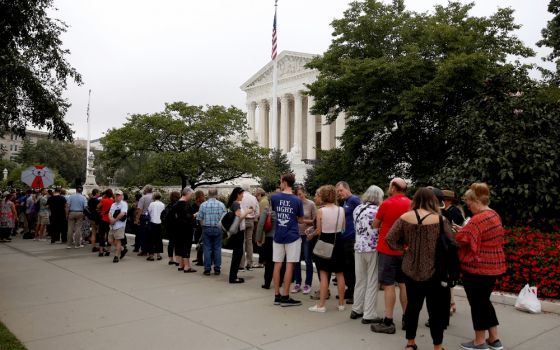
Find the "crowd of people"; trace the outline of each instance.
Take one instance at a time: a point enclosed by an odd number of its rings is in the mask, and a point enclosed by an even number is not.
[[[448,263],[446,254],[455,251],[471,312],[474,339],[459,346],[468,350],[503,349],[497,330],[498,320],[490,298],[497,277],[505,272],[503,229],[499,215],[489,207],[490,191],[485,183],[473,183],[462,197],[472,217],[467,220],[454,192],[433,187],[419,187],[411,198],[407,197],[408,183],[399,177],[390,181],[385,200],[383,189],[373,184],[359,197],[353,194],[347,182],[321,186],[316,192],[313,200],[307,198],[304,186],[296,186],[293,173],[283,174],[276,192],[269,195],[260,187],[252,194],[248,186],[234,188],[225,204],[219,200],[217,188],[208,188],[206,193],[186,187],[180,192],[171,192],[165,206],[161,194],[148,184],[128,204],[128,197],[120,190],[93,190],[87,199],[80,186],[72,196],[59,189],[5,193],[0,208],[0,230],[2,243],[20,231],[25,238],[43,241],[50,235],[50,244],[65,243],[67,249],[83,247],[90,242],[92,251],[101,257],[113,255],[113,262],[118,263],[128,253],[126,231],[135,235],[133,252],[149,261],[163,260],[163,232],[168,236],[168,264],[185,273],[196,273],[194,266],[201,266],[204,277],[222,274],[222,247],[232,249],[228,281],[232,284],[245,283],[238,271],[251,271],[256,268],[264,268],[262,289],[274,289],[274,304],[284,307],[303,305],[293,295],[301,293],[316,301],[309,312],[327,313],[331,282],[337,286],[336,310],[343,312],[351,304],[349,318],[370,326],[372,332],[391,334],[396,332],[394,312],[398,300],[402,310],[401,328],[406,332],[406,349],[417,350],[415,341],[420,312],[425,300],[429,317],[428,323],[435,350],[442,349],[443,337],[451,316],[456,311],[451,280],[443,272]],[[383,314],[377,313],[377,299],[383,289]],[[312,291],[314,265],[320,286]],[[222,222],[228,214],[234,219],[227,229]],[[196,258],[191,262],[192,245],[196,245]],[[304,277],[302,263],[306,265]]]

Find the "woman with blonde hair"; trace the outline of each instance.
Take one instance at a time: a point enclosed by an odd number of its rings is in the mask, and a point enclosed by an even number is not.
[[[463,285],[471,308],[471,315],[475,336],[474,340],[461,344],[462,348],[468,350],[500,350],[504,348],[498,337],[497,327],[499,323],[494,308],[490,299],[497,277],[506,271],[505,256],[503,249],[504,239],[504,232],[500,216],[489,207],[490,195],[490,189],[486,183],[473,183],[464,195],[464,199],[469,209],[473,214],[471,220],[463,227],[453,225],[458,231],[456,238],[459,245],[459,258],[461,265]],[[488,338],[485,337],[488,331]]]
[[[344,302],[345,282],[343,273],[344,269],[344,249],[341,237],[341,232],[345,225],[345,216],[343,208],[336,205],[336,191],[334,186],[330,185],[319,187],[318,191],[323,207],[317,210],[317,221],[316,234],[319,240],[328,243],[334,244],[331,259],[314,255],[315,263],[320,274],[320,298],[317,304],[308,309],[312,312],[326,312],[326,307],[325,305],[328,293],[330,273],[335,273],[337,279],[338,293],[339,297],[337,309],[342,312],[345,308]]]

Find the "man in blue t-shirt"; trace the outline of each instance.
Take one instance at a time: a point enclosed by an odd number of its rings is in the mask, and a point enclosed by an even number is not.
[[[347,182],[343,181],[339,181],[336,186],[337,196],[344,201],[343,206],[345,212],[346,224],[342,239],[344,246],[344,277],[347,288],[344,296],[347,304],[353,304],[353,298],[355,283],[355,265],[354,254],[355,232],[353,217],[354,209],[362,203],[358,196],[353,195]]]
[[[300,261],[301,247],[301,239],[299,233],[298,223],[305,223],[304,217],[303,205],[300,199],[293,193],[292,188],[295,182],[295,177],[293,173],[288,173],[281,176],[280,185],[281,192],[273,194],[271,198],[271,208],[276,214],[277,219],[275,225],[275,231],[273,239],[273,257],[274,265],[273,278],[275,289],[275,295],[274,304],[283,306],[284,307],[301,305],[301,301],[295,300],[289,297],[290,286],[293,274],[294,264]],[[285,258],[286,260],[286,270],[284,276],[284,292],[282,296],[280,293],[280,281],[281,269]]]

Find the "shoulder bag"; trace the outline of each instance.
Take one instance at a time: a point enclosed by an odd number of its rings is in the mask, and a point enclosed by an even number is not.
[[[329,243],[324,241],[319,238],[313,250],[314,255],[327,260],[331,259],[333,253],[334,245],[336,242],[336,236],[339,230],[338,228],[338,224],[340,215],[340,207],[337,213],[336,231],[338,231],[334,233],[335,236],[334,243]]]

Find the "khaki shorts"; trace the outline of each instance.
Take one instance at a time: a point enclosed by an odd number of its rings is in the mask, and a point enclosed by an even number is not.
[[[115,230],[112,229],[109,231],[108,238],[110,241],[124,239],[125,237],[125,229],[123,226],[122,228]]]
[[[48,213],[40,213],[38,216],[38,222],[36,222],[40,225],[48,225],[50,224],[49,215]]]
[[[273,262],[283,262],[285,257],[287,262],[300,262],[301,246],[301,238],[291,243],[283,244],[273,242]]]

